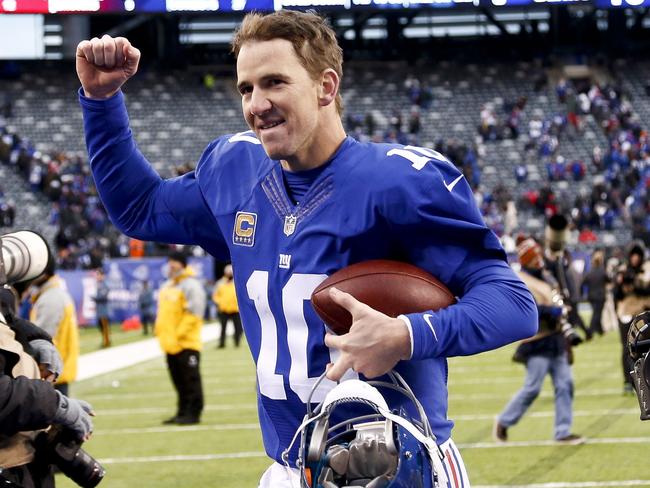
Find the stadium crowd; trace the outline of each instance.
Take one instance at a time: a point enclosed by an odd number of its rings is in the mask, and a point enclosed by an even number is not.
[[[485,102],[478,115],[478,137],[473,141],[450,138],[436,140],[434,149],[443,154],[463,172],[472,187],[486,222],[504,242],[508,251],[514,252],[514,237],[522,222],[530,215],[547,217],[559,212],[570,216],[577,242],[593,246],[599,244],[598,230],[608,231],[624,225],[633,229],[633,237],[650,242],[650,202],[647,191],[650,181],[648,135],[634,111],[632,102],[618,84],[583,84],[560,78],[553,91],[563,110],[546,114],[528,113],[528,98],[522,95],[513,100],[504,100],[502,106]],[[111,224],[99,199],[84,154],[75,152],[40,153],[30,141],[8,131],[4,120],[17,112],[5,96],[5,110],[0,122],[0,161],[20,174],[35,192],[42,194],[51,205],[48,223],[57,227],[55,242],[60,266],[64,269],[95,269],[105,257],[114,257],[167,254],[168,246],[134,242],[125,237]],[[419,145],[427,112],[435,109],[436,102],[431,84],[411,74],[403,83],[403,107],[384,115],[387,123],[380,123],[371,110],[365,113],[345,112],[345,122],[348,133],[359,140]],[[514,170],[514,179],[520,186],[511,186],[505,180],[490,188],[482,184],[482,173],[486,157],[486,145],[508,139],[518,140],[525,133],[524,152]],[[593,117],[607,137],[609,147],[594,146],[592,154],[566,160],[562,150],[584,136],[586,116]],[[14,220],[16,203],[3,195],[0,189],[0,226],[11,226]],[[545,176],[541,184],[530,184],[527,163],[533,161]],[[556,186],[562,182],[588,182],[588,190],[576,191]],[[179,174],[193,169],[188,164],[177,168]],[[535,81],[537,91],[544,89]]]

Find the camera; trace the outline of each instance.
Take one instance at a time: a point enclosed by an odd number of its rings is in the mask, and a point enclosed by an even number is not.
[[[81,448],[82,443],[75,432],[60,425],[52,425],[47,431],[40,434],[34,441],[37,459],[49,465],[53,465],[73,481],[83,488],[92,488],[98,485],[105,475],[105,470],[96,460]],[[33,279],[39,276],[53,264],[52,257],[47,243],[42,236],[37,233],[29,231],[19,231],[0,236],[0,286]],[[4,477],[0,469],[0,486],[20,486]]]
[[[568,231],[569,221],[563,214],[554,214],[549,220],[545,230],[545,239],[548,249],[554,254],[561,254],[565,249],[568,238]]]
[[[98,461],[81,448],[82,441],[80,441],[74,432],[59,425],[54,425],[45,433],[40,435],[38,449],[43,453],[47,463],[55,465],[62,473],[83,488],[93,488],[101,482],[105,474],[105,470]]]
[[[33,279],[43,273],[47,266],[50,258],[49,248],[44,238],[35,232],[27,231],[17,231],[17,232],[6,234],[0,237],[1,248],[0,253],[0,285]]]
[[[639,403],[641,420],[650,420],[650,315],[650,311],[645,311],[635,316],[631,322],[627,338],[627,351],[634,363],[634,366],[631,374]]]
[[[554,305],[561,308],[562,312],[558,320],[559,327],[564,337],[571,346],[576,346],[583,342],[582,337],[577,332],[568,319],[568,308],[565,304],[563,295],[559,291],[554,289],[552,296],[552,301]]]

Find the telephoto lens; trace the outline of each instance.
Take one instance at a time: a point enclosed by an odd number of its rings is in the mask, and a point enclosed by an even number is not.
[[[91,455],[81,448],[82,443],[76,436],[74,432],[59,425],[55,425],[50,427],[49,431],[45,437],[46,441],[47,456],[51,463],[57,466],[60,471],[82,488],[94,488],[102,481],[105,475],[105,470],[98,461],[94,459]]]
[[[2,244],[2,251],[1,255],[4,265],[7,283],[13,283],[32,279],[42,274],[48,264],[49,250],[47,243],[39,234],[29,231],[17,231],[17,232],[6,234],[0,237]]]

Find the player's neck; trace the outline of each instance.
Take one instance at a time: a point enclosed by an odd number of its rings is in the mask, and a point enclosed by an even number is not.
[[[324,128],[318,132],[316,137],[305,144],[305,147],[296,152],[295,156],[281,161],[283,169],[294,172],[304,171],[316,168],[328,162],[339,148],[345,139],[346,134],[341,121],[337,116],[336,124],[330,124],[329,128]]]

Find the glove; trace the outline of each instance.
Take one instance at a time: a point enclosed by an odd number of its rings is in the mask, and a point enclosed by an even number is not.
[[[29,344],[34,353],[34,359],[40,364],[47,366],[47,369],[57,377],[61,374],[63,367],[62,359],[56,347],[49,341],[42,339],[30,340]]]
[[[82,400],[73,399],[66,396],[57,391],[58,399],[58,407],[52,423],[63,425],[76,433],[81,440],[87,440],[92,432],[93,426],[91,416],[95,416],[90,404]]]

